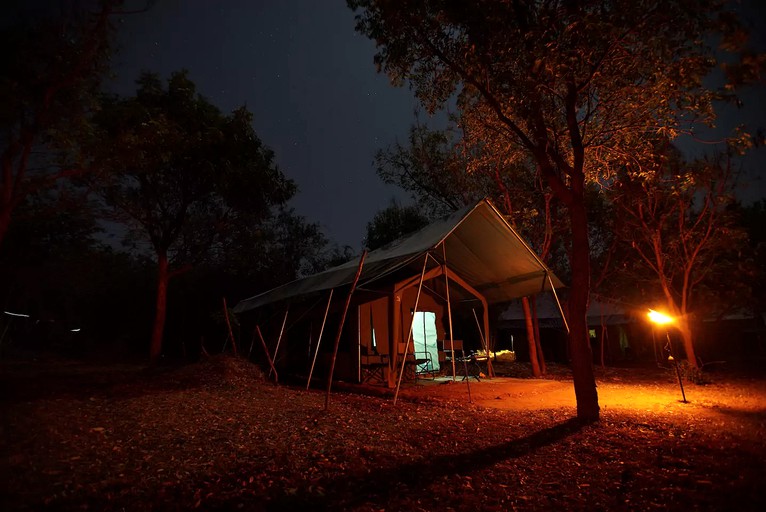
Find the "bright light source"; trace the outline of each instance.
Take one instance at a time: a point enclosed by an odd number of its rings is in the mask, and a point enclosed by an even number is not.
[[[69,331],[74,332],[79,332],[82,330],[79,328],[74,328],[76,329],[72,329]]]
[[[656,311],[649,308],[648,316],[651,322],[660,325],[668,324],[674,322],[673,318],[665,314]]]

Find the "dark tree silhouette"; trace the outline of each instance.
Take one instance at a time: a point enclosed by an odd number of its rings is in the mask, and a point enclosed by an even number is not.
[[[199,94],[185,72],[176,72],[169,78],[166,88],[156,75],[146,73],[139,79],[136,97],[106,99],[98,119],[103,131],[99,148],[92,150],[112,178],[100,190],[115,219],[130,227],[129,238],[136,244],[147,244],[156,257],[157,267],[156,313],[151,342],[150,360],[156,362],[161,352],[166,311],[168,283],[173,277],[190,269],[204,259],[220,253],[223,244],[233,228],[244,221],[252,225],[266,222],[275,206],[283,204],[295,193],[295,184],[284,177],[273,161],[273,153],[264,146],[253,131],[251,114],[243,107],[226,116]]]
[[[101,85],[109,69],[109,58],[112,52],[113,18],[128,12],[121,10],[122,0],[104,0],[90,3],[68,2],[14,3],[4,6],[7,16],[0,31],[0,45],[3,49],[4,59],[0,71],[0,136],[0,244],[2,244],[16,210],[28,196],[52,188],[63,179],[81,176],[99,169],[81,150],[92,132],[91,115],[97,101]],[[148,0],[136,13],[147,10],[152,2]]]
[[[366,230],[365,245],[368,250],[374,250],[420,229],[429,223],[429,219],[419,211],[416,206],[402,206],[393,199],[387,208],[379,211],[367,225]]]

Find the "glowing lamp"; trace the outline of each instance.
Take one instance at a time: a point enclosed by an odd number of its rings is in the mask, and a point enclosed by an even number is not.
[[[669,334],[666,327],[666,331],[667,343],[666,347],[668,351],[668,361],[675,367],[679,385],[682,395],[682,403],[689,403],[686,399],[682,379],[678,365],[678,363],[673,355],[672,344]],[[647,315],[650,321],[655,324],[660,326],[667,326],[675,321],[673,317],[657,311],[650,309]]]
[[[673,318],[663,313],[650,309],[647,315],[650,321],[656,324],[661,325],[665,325],[674,322]]]

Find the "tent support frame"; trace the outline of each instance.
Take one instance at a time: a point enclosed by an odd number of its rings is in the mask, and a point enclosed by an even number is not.
[[[449,288],[449,278],[446,271],[447,269],[446,246],[443,240],[442,242],[442,250],[444,263],[443,270],[445,281],[446,295],[446,299],[448,314],[448,320],[450,343],[452,372],[453,382],[456,380],[456,369],[454,345],[453,323],[452,322],[451,306]],[[468,388],[469,402],[471,401],[470,392],[470,383]],[[465,382],[469,382],[467,378]]]
[[[326,309],[321,326],[313,359],[309,375],[308,377],[306,389],[309,389],[319,349],[321,342],[324,329],[329,311],[334,289],[331,288],[327,303]]]
[[[409,350],[410,342],[412,338],[414,322],[410,320],[410,327],[408,331],[408,335],[402,359],[401,369],[399,373],[393,404],[396,405],[403,375],[404,373],[407,357]],[[414,306],[414,310],[417,311],[419,301],[422,289],[422,286],[426,272],[426,268],[430,254],[426,253],[424,260],[419,282],[418,285],[418,289]],[[393,349],[394,353],[398,353],[398,346],[394,346]]]
[[[266,343],[258,325],[256,325],[256,331],[264,349],[265,353],[272,372],[273,371],[275,378],[275,382],[278,382],[278,375],[273,361],[271,357]],[[269,375],[271,375],[271,371]]]
[[[347,313],[352,297],[354,291],[361,275],[365,259],[367,254],[367,250],[364,250],[360,258],[359,265],[347,296],[335,340],[329,375],[328,376],[324,410],[327,411],[329,407],[329,402],[335,365],[337,357],[338,350]]]
[[[570,329],[565,315],[562,307],[557,293],[551,279],[550,275],[547,271],[545,275],[548,281],[554,296],[557,305],[563,321],[565,327],[568,334],[570,333]]]
[[[475,319],[478,331],[479,331],[482,347],[486,354],[487,358],[487,374],[490,380],[494,377],[494,373],[491,361],[491,355],[488,343],[482,331],[481,325],[479,321],[474,308],[472,308],[473,315]]]
[[[276,364],[278,352],[283,336],[288,315],[289,311],[289,305],[286,309],[285,314],[280,331],[275,349],[274,356],[274,364]],[[271,369],[268,376],[271,377]],[[273,365],[272,368],[273,370]]]

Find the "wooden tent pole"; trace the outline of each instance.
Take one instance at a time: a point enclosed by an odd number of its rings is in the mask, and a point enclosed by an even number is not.
[[[565,315],[557,294],[554,287],[549,273],[546,272],[546,277],[550,285],[557,305],[559,310],[562,317],[563,322],[568,334],[570,333],[570,329]]]
[[[398,380],[393,403],[395,406],[397,401],[401,383],[405,368],[410,342],[412,338],[414,323],[414,312],[417,312],[417,308],[419,303],[425,271],[428,261],[429,254],[426,253],[422,270],[414,307],[413,317],[410,322],[410,327],[408,330],[408,336],[402,359],[401,369],[399,373]],[[398,353],[398,347],[394,347],[396,353]]]
[[[312,356],[312,349],[313,341],[312,337],[313,333],[313,321],[310,321],[309,326],[309,343],[308,347],[307,356],[308,360],[310,360]]]
[[[492,365],[492,360],[490,356],[491,347],[492,343],[490,330],[489,327],[489,309],[488,304],[485,304],[483,315],[483,319],[484,331],[486,338],[485,342],[487,346],[488,364],[488,374],[491,380],[495,376],[494,369]]]
[[[283,335],[289,310],[289,305],[286,309],[285,315],[283,321],[275,349],[274,358],[274,363],[276,363],[278,352]],[[270,372],[269,375],[270,377]]]
[[[455,356],[453,331],[451,311],[449,279],[449,273],[447,265],[446,244],[442,241],[443,257],[443,272],[445,277],[446,297],[447,301],[448,317],[450,333],[450,338],[452,357],[453,383],[456,379]],[[467,362],[465,356],[465,346],[463,345],[462,357],[464,365],[464,372],[468,395],[469,403],[472,403],[472,400],[470,388],[470,380],[468,373]],[[462,343],[465,344],[465,339]]]
[[[444,266],[444,271],[443,271],[445,279],[446,295],[448,315],[448,323],[450,340],[451,360],[453,383],[456,379],[456,369],[454,345],[453,326],[452,322],[451,307],[449,289],[449,279],[446,267],[446,248],[444,243],[442,243]]]
[[[333,375],[341,336],[343,327],[352,296],[360,277],[365,259],[367,254],[366,248],[362,253],[357,271],[346,299],[334,345],[334,347],[330,370],[327,383],[327,390],[325,400],[325,410],[328,410]]]
[[[482,347],[485,351],[487,357],[488,375],[490,379],[493,377],[493,372],[491,362],[491,355],[489,350],[488,343],[482,331],[481,325],[479,321],[474,308],[472,310],[477,326],[480,335],[480,339],[482,343]]]
[[[357,308],[357,334],[358,338],[357,351],[357,360],[358,378],[358,382],[361,383],[362,381],[361,355],[361,304]]]
[[[466,290],[480,300],[484,309],[484,314],[483,316],[484,320],[485,332],[489,333],[489,307],[485,297],[476,290],[468,283],[457,274],[445,266],[441,266],[442,271],[447,274],[450,280],[455,282]],[[495,375],[493,371],[491,375]],[[487,340],[488,344],[489,340]]]
[[[233,348],[234,356],[238,358],[238,350],[235,338],[234,337],[230,321],[227,303],[225,295],[223,298],[223,308],[226,322],[228,329],[229,336],[231,340]]]
[[[317,342],[317,347],[316,347],[310,371],[308,378],[306,389],[309,390],[311,380],[313,373],[322,337],[332,298],[334,289],[330,289],[330,293],[328,299],[326,310],[320,330],[319,336]]]
[[[254,332],[251,340],[251,344],[249,349],[247,359],[251,359],[250,358],[252,354],[252,350],[253,348],[256,335],[256,333]]]
[[[263,347],[270,366],[274,373],[275,378],[275,382],[278,382],[278,378],[277,371],[274,365],[274,363],[271,357],[267,346],[258,325],[256,325],[256,331],[259,337]],[[272,374],[270,372],[269,376]]]

